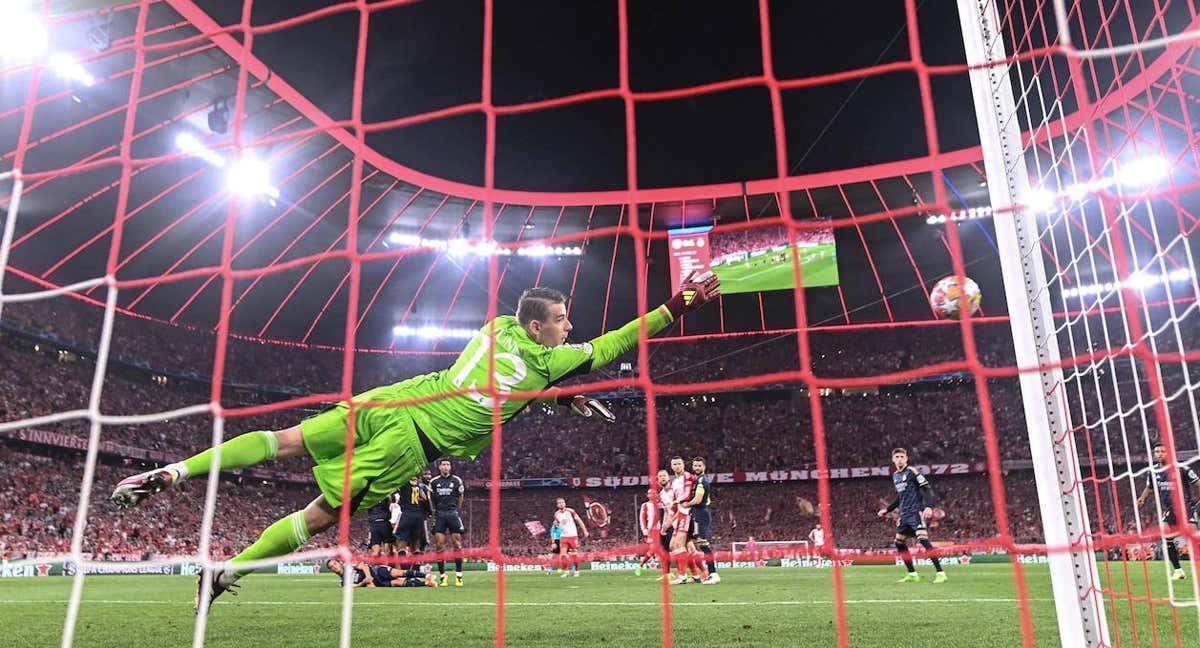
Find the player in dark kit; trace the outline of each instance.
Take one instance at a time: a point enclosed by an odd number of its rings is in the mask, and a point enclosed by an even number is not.
[[[920,578],[916,572],[907,543],[909,538],[916,537],[921,545],[928,551],[932,551],[933,547],[924,521],[932,516],[933,490],[928,480],[908,464],[907,450],[898,447],[892,451],[892,460],[896,468],[893,478],[893,484],[897,494],[893,501],[889,506],[878,511],[878,517],[884,517],[898,508],[900,515],[895,537],[895,546],[907,569],[907,575],[898,582],[904,583],[919,582]],[[947,578],[938,557],[930,556],[936,571],[934,583],[946,582]]]
[[[439,474],[429,483],[435,518],[434,534],[435,551],[441,553],[445,548],[446,533],[450,534],[452,545],[455,550],[462,550],[462,535],[465,531],[460,515],[465,489],[463,481],[451,472],[452,467],[449,459],[441,459],[438,463]],[[455,587],[463,586],[462,573],[462,557],[455,558]],[[440,559],[437,563],[440,576],[440,586],[446,586],[445,561]]]
[[[708,576],[702,580],[702,584],[715,584],[720,582],[710,543],[711,539],[712,516],[711,512],[712,492],[712,477],[706,473],[706,460],[702,457],[694,457],[692,461],[692,471],[697,479],[697,494],[692,507],[693,524],[695,529],[694,545],[704,555]]]
[[[390,506],[392,497],[388,497],[368,509],[367,515],[369,528],[369,549],[372,556],[387,556],[391,554],[393,543],[395,539],[390,521],[391,513]]]
[[[433,516],[432,498],[428,498],[423,504],[426,519],[425,523],[421,526],[422,535],[420,541],[419,550],[423,553],[426,551],[430,540],[429,523]],[[427,494],[430,494],[430,485],[434,477],[432,469],[426,467],[421,474],[421,483],[425,488]]]
[[[422,552],[424,538],[426,531],[425,524],[429,500],[429,488],[415,476],[398,490],[396,497],[400,510],[400,516],[394,531],[397,552],[403,552],[410,557]]]
[[[1161,443],[1156,443],[1153,447],[1153,462],[1144,488],[1137,500],[1138,508],[1142,506],[1151,494],[1155,494],[1161,514],[1161,523],[1167,548],[1167,555],[1172,567],[1171,580],[1181,580],[1187,577],[1181,566],[1179,550],[1177,543],[1180,539],[1181,527],[1175,514],[1173,495],[1176,484],[1171,478],[1171,468],[1167,463],[1167,454],[1165,446]],[[1178,469],[1178,483],[1182,489],[1182,494],[1188,522],[1197,525],[1197,514],[1194,493],[1200,481],[1200,476],[1190,467],[1180,465]]]
[[[369,565],[365,563],[356,563],[352,576],[352,587],[436,587],[436,583],[433,579],[431,574],[427,575],[414,567],[407,568],[395,567],[389,567],[385,565]],[[331,559],[326,562],[326,566],[331,572],[339,577],[339,585],[344,585],[343,575],[344,571],[344,564],[339,559]]]

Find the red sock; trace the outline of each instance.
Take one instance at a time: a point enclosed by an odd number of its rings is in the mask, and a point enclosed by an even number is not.
[[[677,572],[679,576],[686,576],[688,572],[689,562],[690,562],[688,554],[685,552],[681,552],[676,555],[676,560]]]
[[[708,578],[708,571],[707,566],[703,559],[703,555],[697,552],[698,553],[692,554],[692,562],[693,566],[699,574],[701,578]]]

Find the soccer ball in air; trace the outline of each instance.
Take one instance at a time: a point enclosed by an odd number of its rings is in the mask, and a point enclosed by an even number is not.
[[[960,319],[961,315],[960,298],[965,292],[966,302],[969,306],[971,315],[978,314],[981,301],[981,294],[978,286],[972,279],[965,277],[947,276],[937,282],[930,293],[930,303],[936,316],[940,318]]]

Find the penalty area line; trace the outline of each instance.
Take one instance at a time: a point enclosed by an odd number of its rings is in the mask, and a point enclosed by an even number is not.
[[[898,599],[850,599],[843,602],[849,605],[917,603],[922,604],[975,604],[984,603],[1007,604],[1020,602],[1018,598],[980,598],[918,599],[902,598]],[[662,607],[660,601],[554,601],[550,602],[506,602],[505,607],[567,607],[582,606],[605,607]],[[672,607],[700,607],[723,606],[733,607],[752,606],[790,606],[833,605],[833,600],[796,600],[792,601],[746,601],[672,602]],[[397,601],[367,601],[355,600],[354,606],[387,606],[402,605],[456,607],[496,607],[494,602],[481,602]],[[338,601],[284,601],[264,600],[260,601],[241,601],[219,602],[215,605],[310,606],[322,606],[337,605]],[[191,601],[98,599],[81,601],[85,604],[130,605],[168,605],[193,606]],[[69,602],[65,599],[39,599],[35,600],[0,600],[0,605],[25,604],[64,604]],[[1053,598],[1028,598],[1028,602],[1050,602]]]

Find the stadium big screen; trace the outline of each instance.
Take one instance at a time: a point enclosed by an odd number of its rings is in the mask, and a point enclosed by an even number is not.
[[[692,272],[711,268],[721,278],[722,292],[726,294],[791,289],[796,287],[792,264],[793,255],[798,255],[804,288],[837,285],[839,281],[834,234],[831,226],[796,231],[794,245],[790,245],[787,228],[781,224],[733,231],[713,231],[712,226],[680,228],[668,231],[673,287],[677,289],[681,278]]]

